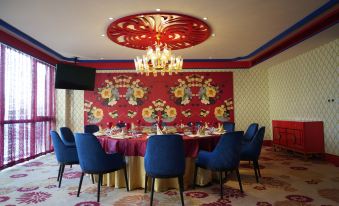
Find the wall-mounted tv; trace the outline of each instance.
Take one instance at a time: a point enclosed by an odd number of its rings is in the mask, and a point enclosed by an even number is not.
[[[56,69],[55,88],[62,89],[83,90],[94,90],[95,84],[95,79],[96,69],[94,68],[87,67],[81,66],[74,64],[67,64],[61,63],[63,64],[57,64]]]

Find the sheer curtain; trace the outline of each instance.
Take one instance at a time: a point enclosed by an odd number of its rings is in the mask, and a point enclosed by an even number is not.
[[[55,121],[54,75],[55,68],[30,56],[3,44],[0,44],[0,61],[1,65],[0,70],[0,102],[1,100],[0,113],[0,169],[50,151],[52,149],[49,136],[49,132]]]

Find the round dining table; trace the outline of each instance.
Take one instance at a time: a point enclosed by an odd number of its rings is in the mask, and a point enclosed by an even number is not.
[[[144,134],[138,137],[134,138],[131,136],[116,135],[112,136],[103,135],[97,137],[102,146],[107,153],[120,153],[124,155],[127,163],[128,183],[130,189],[144,188],[145,173],[144,166],[144,156],[146,151],[148,135]],[[195,163],[195,158],[197,157],[199,150],[212,151],[217,144],[221,136],[220,134],[215,134],[211,135],[206,135],[202,136],[192,135],[183,135],[185,155],[185,164],[184,185],[186,189],[192,185]],[[124,178],[123,170],[106,174],[103,178],[103,184],[117,188],[126,187]],[[171,178],[167,179],[156,179],[155,186],[155,191],[164,191],[173,188],[179,189],[177,178]],[[211,181],[212,175],[210,171],[202,169],[198,169],[197,182],[198,185],[205,185]]]

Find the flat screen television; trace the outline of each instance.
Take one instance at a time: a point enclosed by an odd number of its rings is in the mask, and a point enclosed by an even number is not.
[[[96,69],[94,68],[87,67],[81,66],[74,64],[67,64],[61,63],[63,64],[57,64],[56,68],[55,87],[55,88],[60,89],[84,90],[94,90],[95,84],[95,79]]]

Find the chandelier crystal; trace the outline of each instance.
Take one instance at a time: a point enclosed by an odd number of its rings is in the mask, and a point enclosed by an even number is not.
[[[148,77],[150,73],[153,73],[153,76],[157,76],[158,71],[163,77],[167,72],[171,76],[173,72],[177,74],[180,70],[182,72],[183,60],[181,56],[176,56],[172,54],[171,49],[167,48],[167,47],[166,43],[162,51],[161,48],[161,44],[159,43],[160,39],[161,38],[157,37],[158,41],[159,42],[156,42],[154,46],[154,50],[150,45],[149,48],[148,46],[146,55],[143,55],[142,58],[137,56],[134,60],[135,66],[137,73],[146,74]]]

